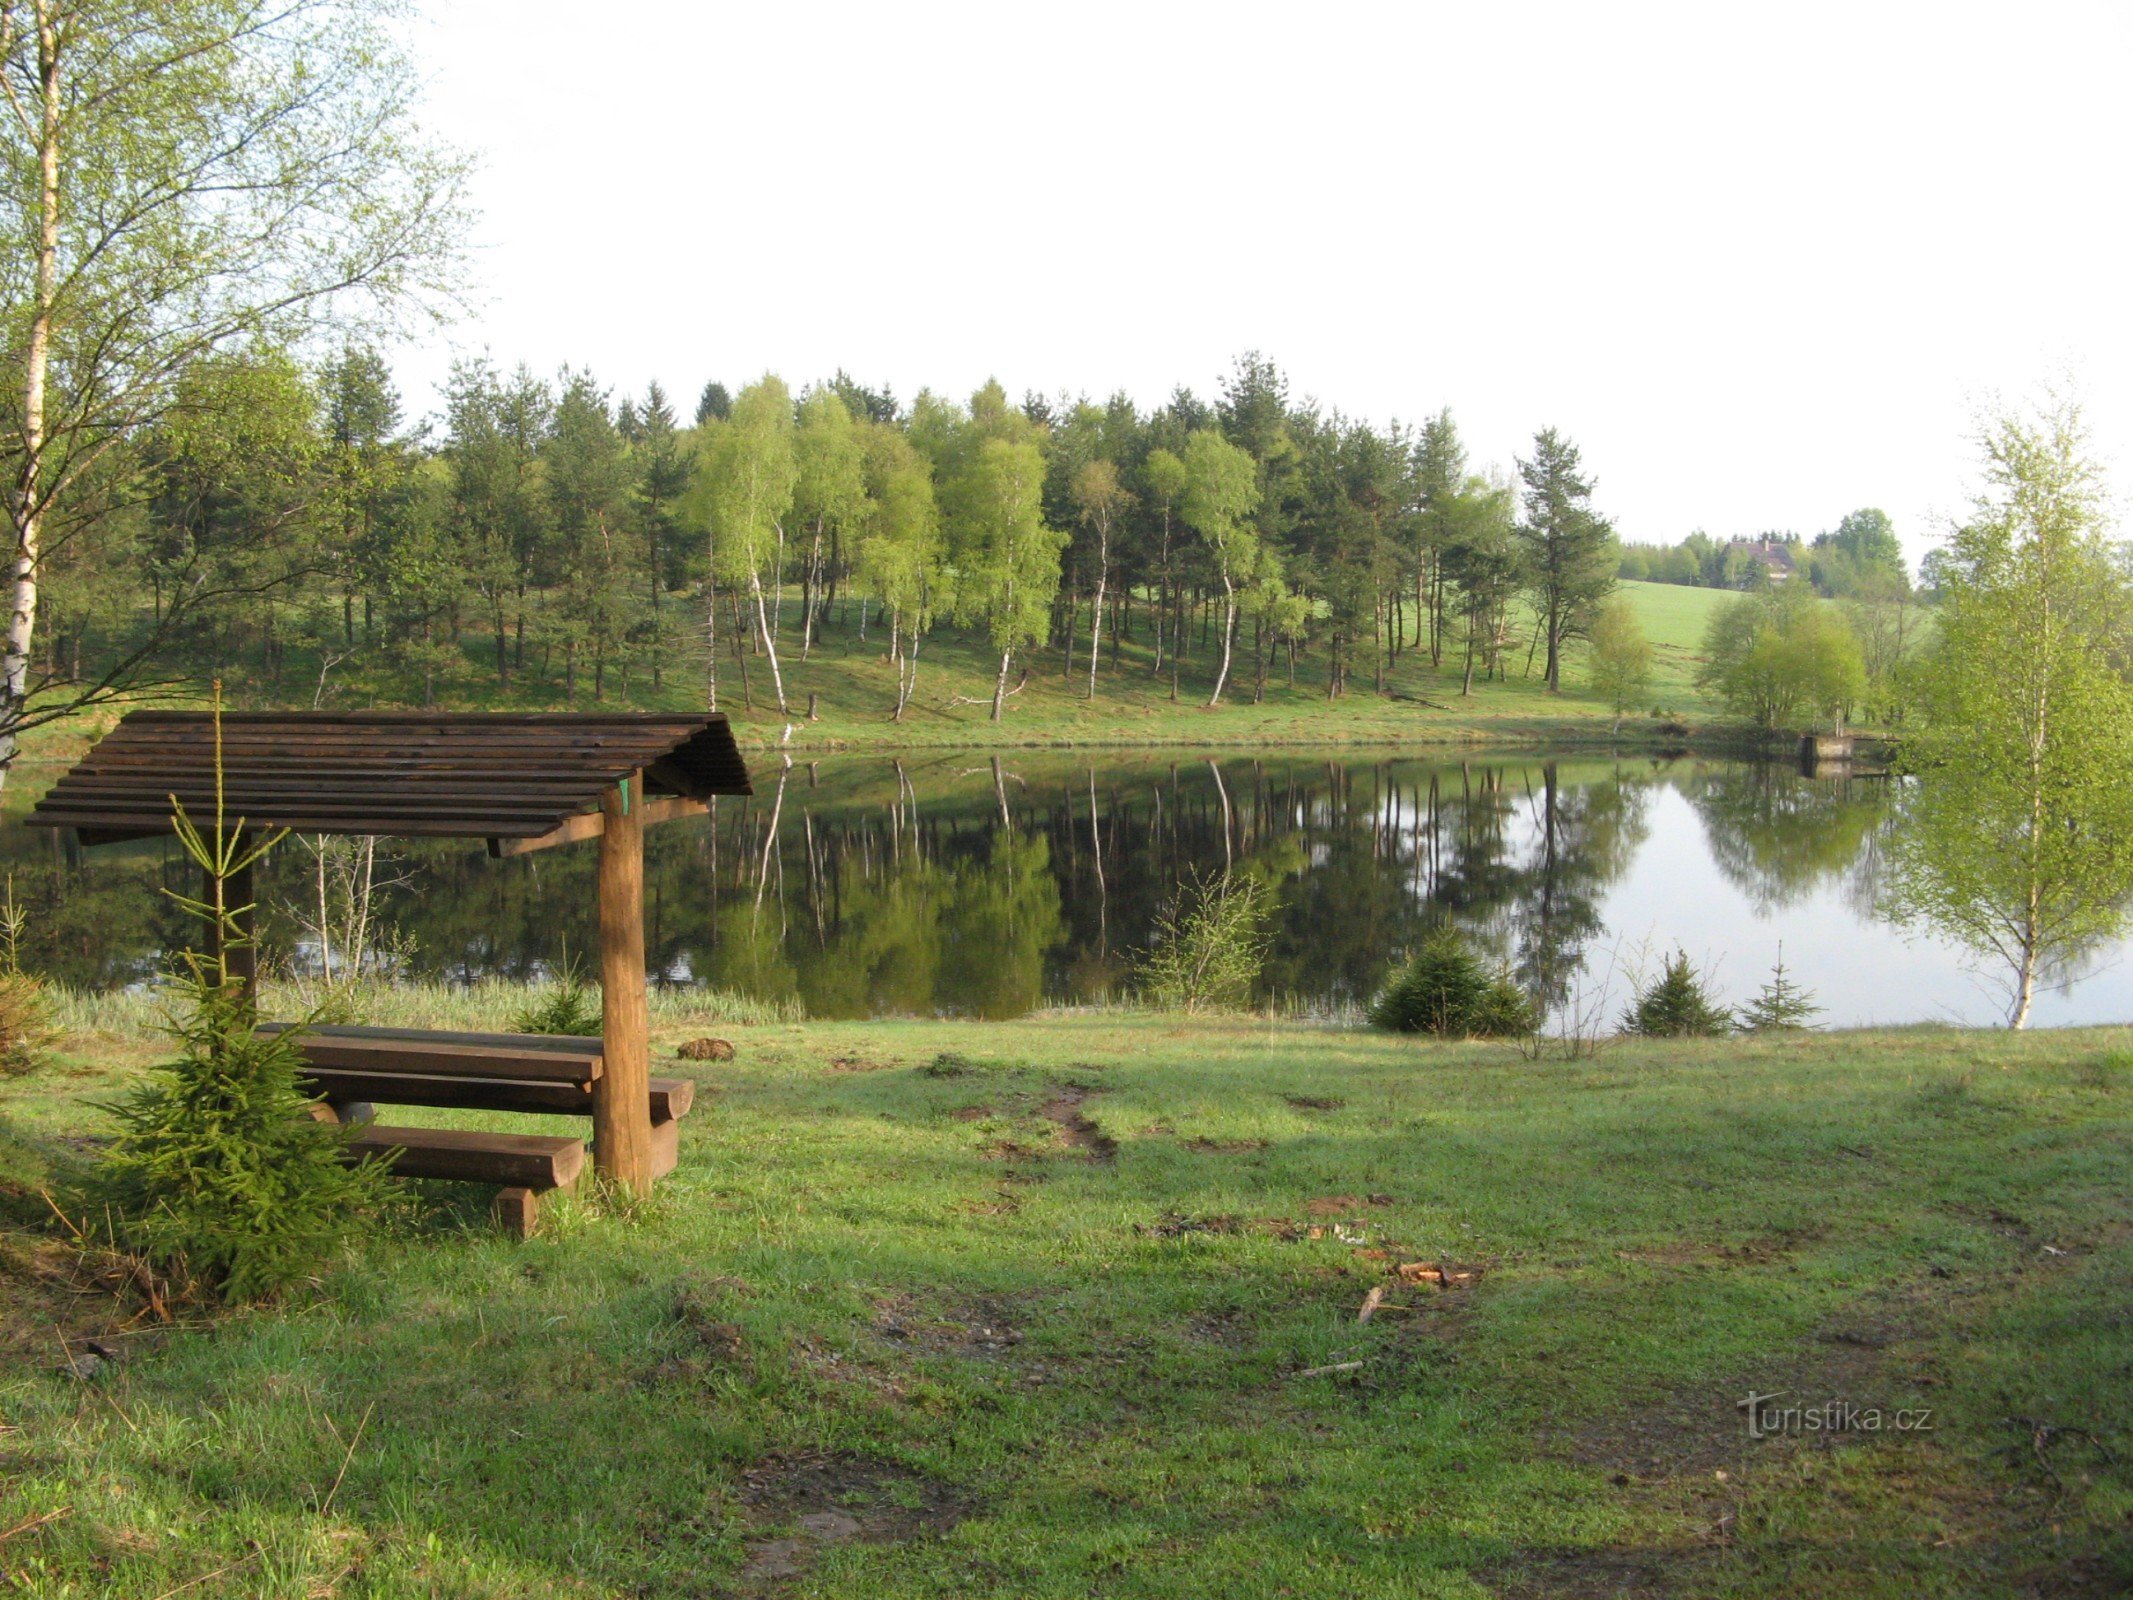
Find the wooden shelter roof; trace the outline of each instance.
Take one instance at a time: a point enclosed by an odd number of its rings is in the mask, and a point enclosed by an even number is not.
[[[572,819],[596,812],[602,793],[633,772],[644,772],[642,801],[668,796],[647,819],[697,807],[714,794],[751,794],[749,776],[724,714],[667,714],[312,712],[225,712],[222,718],[224,815],[228,822],[325,834],[455,837],[532,841],[566,828]],[[207,712],[141,710],[130,713],[39,800],[27,820],[33,825],[74,828],[88,845],[172,832],[171,795],[204,827],[215,815],[214,722]]]

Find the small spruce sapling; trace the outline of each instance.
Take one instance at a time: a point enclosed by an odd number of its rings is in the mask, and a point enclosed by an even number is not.
[[[513,1014],[511,1029],[517,1033],[540,1035],[589,1036],[600,1034],[603,1027],[602,997],[599,988],[584,981],[566,946],[556,972],[554,986],[543,998]]]
[[[148,1082],[111,1107],[120,1127],[105,1157],[101,1183],[121,1243],[238,1301],[266,1297],[311,1276],[389,1196],[390,1176],[381,1162],[347,1163],[349,1129],[313,1116],[314,1101],[302,1085],[298,1027],[270,1034],[257,1033],[253,998],[232,970],[228,953],[247,944],[249,907],[230,904],[230,882],[280,841],[280,832],[248,842],[242,820],[225,823],[219,685],[215,701],[216,812],[210,829],[200,828],[173,795],[174,826],[182,846],[206,877],[206,894],[198,899],[164,891],[214,932],[212,955],[181,951],[167,979],[171,1001],[164,1027],[178,1043],[177,1058],[152,1068]]]
[[[1505,971],[1488,971],[1455,930],[1442,929],[1430,936],[1407,966],[1393,978],[1370,1012],[1371,1025],[1393,1032],[1422,1032],[1444,1037],[1465,1038],[1517,1037],[1530,1034],[1540,1025],[1537,1008]]]
[[[1732,1032],[1732,1017],[1726,1008],[1714,999],[1684,951],[1679,950],[1664,963],[1660,976],[1640,991],[1621,1019],[1622,1032],[1649,1037],[1719,1037]]]
[[[1776,964],[1771,975],[1756,997],[1739,1009],[1739,1026],[1746,1031],[1798,1030],[1813,1027],[1812,1019],[1823,1011],[1814,994],[1791,979],[1784,964],[1780,945]]]

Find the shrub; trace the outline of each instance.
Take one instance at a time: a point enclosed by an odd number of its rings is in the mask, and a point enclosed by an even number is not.
[[[1845,616],[1814,596],[1809,587],[1794,580],[1742,596],[1713,613],[1705,631],[1698,685],[1719,694],[1729,710],[1766,728],[1786,727],[1796,718],[1831,721],[1840,731],[1851,707],[1863,696],[1866,686],[1864,660],[1857,637]]]
[[[1400,1032],[1424,1032],[1446,1037],[1512,1037],[1532,1033],[1539,1023],[1537,1008],[1504,971],[1488,971],[1455,931],[1443,930],[1431,936],[1405,969],[1390,983],[1369,1013],[1375,1027]]]
[[[1261,971],[1269,939],[1264,926],[1271,907],[1269,891],[1257,879],[1228,871],[1215,878],[1183,886],[1158,914],[1155,940],[1140,969],[1140,988],[1150,1004],[1193,1011],[1242,1006],[1248,1002]]]
[[[1639,992],[1620,1020],[1623,1032],[1651,1037],[1712,1037],[1728,1035],[1733,1027],[1730,1013],[1713,999],[1685,952],[1679,950],[1665,962],[1660,976]]]
[[[1588,671],[1592,688],[1613,710],[1613,730],[1618,732],[1624,716],[1649,687],[1654,652],[1643,632],[1634,607],[1618,595],[1603,603],[1589,625]]]

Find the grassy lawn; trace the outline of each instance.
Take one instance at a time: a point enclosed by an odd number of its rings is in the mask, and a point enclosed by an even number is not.
[[[132,1031],[72,1035],[59,1062],[0,1089],[0,1576],[29,1596],[1233,1596],[1995,1596],[2121,1593],[2133,1574],[2133,1037],[2125,1029],[2009,1037],[1934,1030],[1611,1048],[1593,1062],[1528,1063],[1507,1047],[1426,1044],[1244,1020],[1059,1015],[1018,1023],[729,1024],[734,1064],[672,1067],[702,1085],[678,1171],[637,1219],[563,1205],[551,1236],[517,1246],[487,1231],[473,1191],[381,1233],[292,1304],[159,1332],[106,1290],[79,1283],[32,1218],[107,1094],[154,1051]],[[1737,1401],[1750,1391],[1882,1410],[1883,1431],[1748,1439]],[[58,1371],[92,1334],[123,1357],[87,1382]],[[662,1054],[703,1024],[665,1016]]]
[[[793,637],[781,643],[791,718],[776,713],[764,660],[750,662],[754,707],[748,710],[731,653],[720,659],[720,696],[745,745],[758,749],[777,745],[790,719],[794,749],[1134,745],[1220,747],[1336,744],[1422,746],[1612,743],[1611,713],[1585,685],[1584,646],[1574,642],[1567,654],[1563,694],[1548,696],[1521,649],[1507,661],[1508,682],[1477,682],[1472,696],[1462,696],[1457,648],[1434,670],[1423,652],[1404,652],[1379,695],[1371,671],[1356,669],[1343,699],[1327,701],[1323,658],[1304,661],[1291,688],[1284,667],[1271,668],[1263,702],[1252,705],[1252,668],[1243,649],[1223,706],[1206,708],[1214,663],[1211,651],[1194,647],[1173,702],[1167,672],[1155,679],[1146,630],[1106,666],[1095,701],[1086,699],[1086,657],[1078,647],[1071,678],[1055,650],[1026,653],[1030,677],[997,726],[988,719],[998,657],[974,635],[943,626],[921,649],[918,690],[902,724],[891,722],[895,677],[877,635],[865,643],[837,628],[803,661]],[[703,650],[693,638],[676,644],[656,690],[641,670],[626,685],[611,676],[604,701],[594,702],[590,675],[581,675],[575,700],[565,695],[559,657],[544,677],[532,668],[505,693],[498,688],[485,641],[468,634],[460,667],[438,679],[435,703],[456,709],[698,709],[705,692]],[[1662,722],[1709,726],[1721,712],[1693,683],[1705,621],[1732,593],[1668,585],[1624,583],[1656,651],[1651,703],[1663,718],[1634,717],[1622,729],[1625,740],[1654,739]],[[338,709],[421,705],[420,681],[380,660],[360,658],[333,673],[324,703]],[[286,708],[311,705],[317,660],[294,646],[279,687],[254,670],[193,663],[202,678],[220,671],[237,705]],[[40,731],[28,741],[23,778],[41,788],[39,772],[80,755],[88,734],[113,720],[110,714]],[[804,720],[810,694],[817,698],[818,720]]]

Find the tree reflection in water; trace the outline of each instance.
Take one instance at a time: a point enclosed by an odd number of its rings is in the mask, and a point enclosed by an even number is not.
[[[1248,871],[1275,890],[1262,996],[1333,1008],[1366,1003],[1391,965],[1441,922],[1463,928],[1554,1005],[1609,936],[1607,894],[1639,862],[1734,887],[1756,911],[1787,904],[1824,883],[1868,872],[1891,811],[1880,785],[1813,783],[1771,764],[1566,759],[1340,760],[1126,754],[1069,759],[1019,752],[1005,757],[849,758],[764,772],[756,798],[721,800],[711,817],[666,825],[647,834],[647,958],[656,980],[800,999],[811,1015],[1017,1015],[1044,1004],[1119,997],[1163,901],[1189,875]],[[499,863],[467,844],[393,841],[394,868],[415,867],[415,883],[388,896],[384,913],[413,937],[420,976],[535,978],[593,948],[594,850],[570,847]],[[40,970],[79,986],[141,982],[177,932],[161,887],[185,884],[176,851],[154,844],[82,856],[19,826],[4,834],[6,861],[34,918],[25,956]],[[302,853],[285,850],[262,873],[268,950],[302,965],[289,907],[306,900]],[[1649,840],[1651,798],[1675,786],[1702,818],[1704,840]]]

